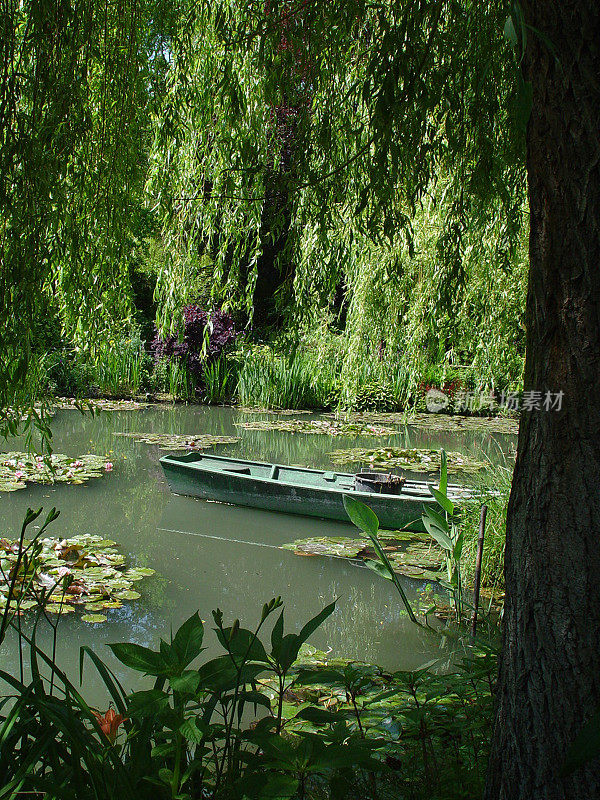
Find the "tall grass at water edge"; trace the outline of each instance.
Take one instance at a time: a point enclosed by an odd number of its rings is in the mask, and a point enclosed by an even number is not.
[[[276,354],[271,348],[263,346],[241,353],[236,395],[238,402],[243,406],[255,406],[267,408],[314,409],[327,408],[330,402],[330,397],[335,381],[335,375],[330,363],[316,361],[312,354],[299,349],[293,350],[288,354]]]
[[[148,357],[145,352],[144,344],[138,336],[130,337],[124,337],[106,342],[96,354],[93,365],[93,379],[102,394],[117,395],[124,395],[139,394],[147,377],[147,367]]]
[[[481,505],[486,504],[488,508],[487,512],[481,578],[481,586],[497,595],[504,592],[504,557],[506,534],[506,517],[512,477],[513,467],[505,464],[493,466],[475,486],[479,494],[477,502],[467,505],[461,514],[461,526],[464,530],[463,561],[467,585],[473,585]]]

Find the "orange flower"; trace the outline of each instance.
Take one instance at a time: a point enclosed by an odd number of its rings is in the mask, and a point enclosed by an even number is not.
[[[94,711],[92,712],[96,718],[101,730],[111,744],[115,741],[120,725],[127,721],[128,719],[117,713],[110,707],[103,716],[100,712]]]

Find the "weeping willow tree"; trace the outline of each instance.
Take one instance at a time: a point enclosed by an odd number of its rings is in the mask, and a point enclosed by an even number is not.
[[[0,400],[5,426],[13,430],[19,408],[31,405],[36,368],[36,336],[41,323],[56,315],[65,337],[93,353],[108,332],[125,325],[132,311],[127,266],[141,211],[149,141],[149,112],[163,88],[161,83],[166,64],[164,52],[172,20],[172,5],[144,0],[119,0],[109,3],[63,0],[27,0],[4,3],[0,14],[2,74],[0,84],[0,178],[2,238],[0,244],[2,302],[0,324],[2,330]]]
[[[378,362],[380,375],[395,376],[400,390],[395,400],[401,406],[417,395],[422,382],[445,382],[446,373],[478,387],[518,390],[522,375],[525,342],[524,303],[526,281],[525,226],[521,229],[513,254],[501,253],[502,220],[494,215],[464,231],[461,236],[460,253],[450,260],[442,249],[445,243],[445,182],[439,181],[434,194],[422,202],[411,222],[411,243],[400,236],[385,244],[374,242],[355,228],[349,218],[347,226],[338,226],[334,248],[330,237],[329,254],[324,250],[316,234],[311,242],[308,225],[302,241],[303,257],[299,263],[296,279],[299,292],[311,283],[311,278],[333,253],[337,264],[343,251],[347,266],[343,278],[345,289],[345,356],[342,373],[346,404],[359,395],[364,363]],[[314,326],[321,312],[312,310],[308,318]],[[313,309],[323,305],[317,295],[312,294]]]
[[[174,47],[167,99],[157,123],[149,187],[162,221],[166,255],[159,278],[160,321],[164,330],[173,326],[190,285],[209,284],[213,302],[246,310],[248,318],[260,327],[265,284],[293,318],[313,327],[316,320],[339,313],[340,296],[346,317],[348,393],[357,364],[384,339],[388,353],[402,352],[399,367],[412,371],[433,346],[447,364],[468,361],[479,383],[492,385],[495,379],[514,389],[520,378],[523,360],[524,236],[526,225],[522,128],[513,120],[526,99],[502,31],[506,13],[494,4],[446,2],[366,3],[352,0],[327,8],[322,3],[200,3],[186,20]],[[485,333],[478,339],[472,335],[472,321]]]

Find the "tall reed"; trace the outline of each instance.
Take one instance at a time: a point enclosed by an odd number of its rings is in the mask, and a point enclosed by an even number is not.
[[[102,344],[95,352],[93,364],[94,381],[102,394],[122,395],[138,394],[141,389],[144,376],[144,368],[147,357],[144,349],[144,345],[138,334],[133,336],[110,339]]]

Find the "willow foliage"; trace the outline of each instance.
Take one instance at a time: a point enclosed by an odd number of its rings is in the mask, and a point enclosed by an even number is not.
[[[175,45],[167,101],[158,123],[150,185],[162,218],[169,256],[160,278],[164,326],[168,327],[184,287],[212,262],[214,298],[251,308],[258,264],[267,242],[285,232],[285,247],[279,256],[281,270],[286,269],[295,309],[325,308],[339,284],[344,281],[351,300],[362,268],[369,269],[375,247],[391,266],[400,247],[412,258],[415,251],[414,221],[443,189],[443,200],[437,203],[437,240],[431,244],[439,262],[440,302],[446,304],[464,281],[467,244],[484,230],[498,267],[513,263],[523,220],[522,132],[517,125],[525,91],[515,78],[515,61],[502,31],[508,10],[495,3],[410,0],[373,4],[358,0],[327,4],[319,2],[254,2],[235,4],[216,1],[199,3],[185,20]]]
[[[65,331],[79,346],[93,351],[101,336],[128,318],[130,307],[127,267],[146,170],[149,110],[160,69],[161,38],[156,31],[170,19],[168,5],[144,0],[118,0],[106,4],[91,0],[24,0],[18,3],[9,0],[0,11],[0,160],[1,288],[0,405],[5,423],[19,418],[6,410],[27,405],[31,394],[31,379],[35,372],[35,336],[41,322],[58,313]]]
[[[214,300],[253,314],[266,277],[295,322],[328,319],[346,309],[349,375],[370,335],[371,348],[378,337],[413,361],[419,354],[403,344],[420,307],[408,290],[422,287],[423,320],[453,319],[463,307],[459,330],[475,307],[486,269],[520,269],[519,243],[524,209],[521,118],[527,105],[527,87],[516,78],[518,62],[502,32],[507,11],[496,3],[458,0],[388,0],[380,4],[351,0],[329,4],[314,0],[251,0],[247,2],[168,0],[21,0],[10,0],[0,8],[0,218],[1,226],[0,407],[27,403],[26,377],[34,374],[35,321],[58,312],[64,334],[92,357],[101,344],[128,324],[132,310],[129,276],[134,250],[156,223],[162,227],[162,266],[157,288],[162,331],[176,327],[179,308],[202,285]],[[456,340],[447,323],[442,345],[452,354]],[[424,331],[429,322],[410,341],[432,346]],[[495,325],[493,309],[483,310],[485,326]],[[503,358],[499,369],[516,374]],[[504,335],[494,359],[510,340]]]

